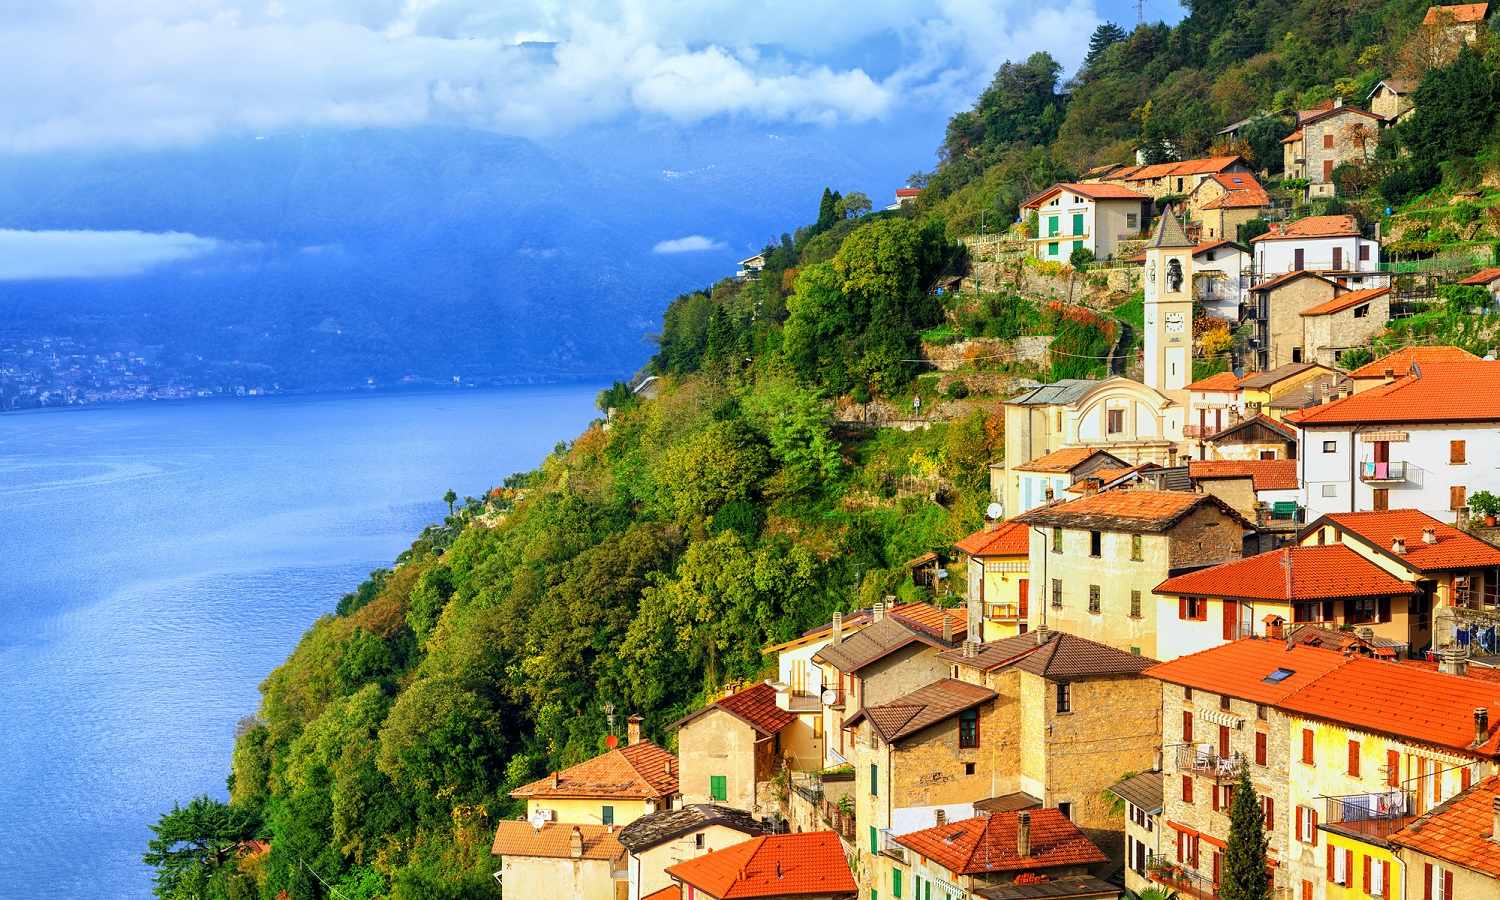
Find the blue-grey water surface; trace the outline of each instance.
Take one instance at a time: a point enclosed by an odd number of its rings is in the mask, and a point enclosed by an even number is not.
[[[0,898],[133,898],[150,896],[150,872],[139,861],[153,821],[174,802],[205,792],[222,797],[236,722],[258,706],[258,683],[290,653],[302,632],[372,569],[389,563],[425,525],[442,517],[444,490],[477,496],[511,472],[534,467],[558,440],[573,437],[592,416],[596,386],[143,405],[0,416],[0,870]]]

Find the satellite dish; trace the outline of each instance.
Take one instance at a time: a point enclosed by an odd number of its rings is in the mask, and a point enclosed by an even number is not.
[[[1000,519],[1003,513],[1003,506],[998,502],[991,502],[986,509],[986,517],[997,520]]]
[[[837,702],[838,696],[837,692],[832,689],[825,689],[821,695],[821,700],[824,705],[831,706]]]

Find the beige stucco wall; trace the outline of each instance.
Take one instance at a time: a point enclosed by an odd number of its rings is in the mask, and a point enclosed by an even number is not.
[[[1128,651],[1136,647],[1142,654],[1155,656],[1154,610],[1149,602],[1151,590],[1168,576],[1170,541],[1164,535],[1142,535],[1142,561],[1132,561],[1130,534],[1122,532],[1103,532],[1100,558],[1089,556],[1090,536],[1088,530],[1064,529],[1062,554],[1051,552],[1051,528],[1032,529],[1030,568],[1035,581],[1029,619],[1031,631],[1044,624],[1051,629],[1064,631]],[[1091,614],[1088,610],[1089,585],[1100,586],[1100,614]],[[1052,605],[1052,581],[1062,582],[1063,599],[1061,609]],[[1141,617],[1130,616],[1132,590],[1141,593]]]
[[[613,806],[614,824],[622,827],[655,810],[655,804],[639,800],[564,799],[528,798],[527,805],[528,817],[540,809],[548,809],[554,811],[555,821],[566,824],[603,824],[603,806]]]
[[[678,732],[678,753],[681,771],[679,781],[683,804],[719,802],[742,810],[753,811],[755,807],[756,759],[760,751],[756,744],[754,730],[739,719],[719,709],[713,709],[683,726]],[[725,801],[714,801],[711,796],[711,780],[712,775],[725,775],[727,795]]]
[[[500,869],[502,885],[507,895],[514,897],[542,896],[575,898],[579,900],[614,900],[615,893],[611,861],[586,859],[579,860],[532,857],[503,856]]]
[[[630,866],[632,879],[631,896],[635,900],[671,885],[673,881],[664,871],[667,867],[742,843],[751,837],[736,830],[717,825],[712,825],[632,855]],[[705,841],[703,849],[697,849],[697,837],[700,833]]]
[[[1453,873],[1454,896],[1463,900],[1500,900],[1500,880],[1490,875],[1459,867],[1408,848],[1399,848],[1396,854],[1405,866],[1405,900],[1424,900],[1425,882],[1424,884],[1425,864],[1441,867]]]

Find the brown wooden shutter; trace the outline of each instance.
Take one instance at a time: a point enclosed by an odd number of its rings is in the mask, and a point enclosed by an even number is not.
[[[1299,805],[1295,807],[1295,836],[1298,841],[1303,841],[1304,808]]]
[[[1318,842],[1318,816],[1316,810],[1309,808],[1308,815],[1310,819],[1311,841],[1312,845],[1316,846]]]
[[[1380,863],[1382,870],[1382,897],[1391,897],[1391,871],[1389,861],[1383,861]]]
[[[1234,641],[1238,636],[1237,632],[1238,618],[1238,602],[1233,600],[1224,600],[1222,604],[1223,612],[1223,627],[1222,636],[1224,641]]]
[[[1450,440],[1450,464],[1462,464],[1466,463],[1466,440]]]
[[[1432,900],[1433,896],[1433,866],[1429,863],[1424,863],[1424,887],[1423,894],[1424,900]]]
[[[1183,743],[1190,743],[1193,739],[1193,715],[1191,711],[1183,710]]]
[[[1179,596],[1179,618],[1182,620],[1187,620],[1188,616],[1187,605],[1187,598],[1184,596]]]
[[[1458,510],[1466,507],[1466,487],[1462,485],[1455,485],[1450,487],[1450,510]]]
[[[1255,740],[1255,760],[1257,765],[1263,766],[1267,765],[1267,735],[1263,732],[1257,732]]]
[[[1360,745],[1358,741],[1351,739],[1348,743],[1348,774],[1353,777],[1358,777],[1360,773]]]
[[[1393,787],[1398,787],[1400,782],[1400,753],[1396,750],[1387,750],[1387,785]]]
[[[1453,885],[1453,873],[1445,869],[1442,874],[1443,882],[1443,894],[1444,900],[1454,900]]]
[[[1336,849],[1332,844],[1328,844],[1326,851],[1326,872],[1327,882],[1336,883],[1335,872],[1335,855]]]
[[[1372,885],[1372,877],[1371,866],[1373,860],[1367,855],[1362,857],[1363,863],[1363,889],[1366,894],[1370,894]]]

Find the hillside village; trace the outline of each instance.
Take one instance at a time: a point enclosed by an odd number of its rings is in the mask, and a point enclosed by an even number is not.
[[[525,817],[498,822],[490,850],[506,895],[681,900],[732,898],[1249,898],[1500,898],[1500,361],[1436,339],[1409,324],[1439,307],[1480,320],[1500,308],[1500,265],[1482,239],[1423,250],[1415,219],[1362,214],[1350,173],[1371,158],[1387,129],[1413,115],[1416,84],[1392,74],[1366,93],[1289,111],[1277,183],[1239,153],[1100,166],[1023,198],[1015,223],[964,235],[965,252],[923,285],[945,312],[921,337],[925,373],[905,396],[841,398],[836,413],[845,428],[914,431],[987,409],[1004,434],[984,472],[989,504],[966,537],[908,561],[904,597],[886,594],[762,650],[766,677],[732,682],[673,722],[626,716],[603,753],[513,789]],[[967,326],[996,293],[1099,331],[1090,354],[1058,332],[987,336]],[[1485,3],[1428,9],[1426,46],[1446,59],[1483,35]],[[774,248],[743,261],[725,291],[745,291],[772,274]],[[650,405],[673,373],[664,366],[615,400]],[[898,189],[890,214],[922,209],[923,188]],[[1494,210],[1493,185],[1451,200]],[[1247,121],[1224,124],[1220,146],[1230,150]]]

